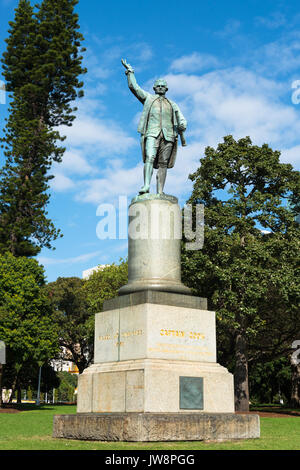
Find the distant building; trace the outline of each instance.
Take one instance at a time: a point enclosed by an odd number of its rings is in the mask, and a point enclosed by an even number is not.
[[[83,279],[87,279],[95,272],[103,269],[109,265],[98,265],[98,266],[91,268],[88,269],[83,271],[82,273],[82,277]]]
[[[66,372],[79,374],[79,371],[77,367],[74,363],[70,361],[58,360],[52,360],[51,363],[51,365],[56,372]]]
[[[2,403],[9,403],[9,401],[12,391],[11,389],[4,389],[3,387],[2,392]]]
[[[53,359],[50,363],[53,368],[56,372],[61,372],[63,371],[66,372],[79,374],[79,371],[77,367],[72,360],[67,360],[72,357],[71,353],[65,347],[61,347],[61,358]]]

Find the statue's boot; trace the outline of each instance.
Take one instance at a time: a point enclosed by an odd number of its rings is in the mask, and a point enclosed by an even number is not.
[[[163,191],[166,179],[167,172],[167,168],[163,167],[159,168],[158,167],[157,176],[157,193],[159,194],[163,194]]]
[[[139,194],[141,194],[148,193],[150,189],[150,185],[153,172],[153,164],[151,163],[145,163],[144,168],[144,186],[140,189]]]

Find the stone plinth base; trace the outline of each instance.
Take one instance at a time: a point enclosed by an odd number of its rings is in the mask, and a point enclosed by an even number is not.
[[[197,441],[208,440],[221,441],[225,440],[259,438],[260,434],[259,416],[250,414],[219,413],[211,414],[179,413],[80,413],[73,415],[54,415],[54,424],[53,437],[58,438],[103,441],[126,441],[137,442],[166,441]]]
[[[234,413],[234,401],[233,376],[223,367],[216,363],[215,313],[207,310],[206,299],[196,297],[164,292],[144,291],[112,299],[104,303],[103,311],[95,315],[95,347],[94,364],[89,367],[78,377],[77,413],[175,413],[188,410],[201,413]]]
[[[123,296],[106,301],[102,312],[95,314],[95,349],[94,364],[100,364],[110,362],[144,359],[157,359],[211,362],[216,362],[215,313],[207,310],[206,299],[171,293],[148,291]]]
[[[144,359],[92,365],[79,376],[77,406],[77,413],[185,413],[187,409],[196,413],[234,413],[234,405],[233,376],[223,367],[216,363],[185,361],[149,360]],[[192,379],[201,380],[202,390],[195,390]],[[198,400],[202,394],[202,403]],[[188,383],[184,383],[187,379]]]

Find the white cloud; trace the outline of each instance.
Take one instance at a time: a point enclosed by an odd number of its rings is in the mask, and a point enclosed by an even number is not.
[[[183,74],[167,76],[170,92],[179,97],[189,123],[188,132],[191,136],[208,145],[215,145],[222,140],[223,135],[233,134],[236,139],[249,135],[255,143],[260,144],[266,142],[275,146],[279,149],[297,141],[300,131],[300,115],[292,105],[285,104],[279,100],[286,89],[280,84],[273,80],[264,78],[250,71],[240,68],[234,68],[212,72],[201,76]]]
[[[113,165],[105,170],[103,177],[95,179],[90,179],[82,182],[81,189],[76,195],[76,199],[82,202],[86,202],[95,204],[99,204],[104,202],[115,203],[119,195],[125,195],[130,196],[137,192],[142,185],[142,176],[143,172],[142,168],[142,164],[140,164],[135,167],[127,169],[122,167],[119,161],[119,165]]]
[[[61,264],[75,264],[87,261],[96,257],[100,256],[102,253],[101,251],[95,251],[95,252],[84,254],[74,257],[59,259],[61,258],[53,258],[40,256],[37,259],[39,263],[45,266]]]
[[[216,31],[214,34],[219,37],[224,38],[230,37],[231,38],[237,33],[241,26],[241,22],[239,20],[231,18],[232,19],[227,20],[222,30]]]
[[[200,164],[198,160],[203,156],[205,147],[203,143],[195,141],[191,143],[187,137],[188,146],[183,148],[179,144],[176,162],[174,168],[168,170],[165,188],[165,192],[169,194],[175,194],[178,196],[190,194],[192,190],[192,182],[188,178],[190,174],[196,171]]]
[[[84,115],[79,115],[72,126],[62,132],[67,138],[67,143],[73,147],[91,147],[99,156],[103,155],[107,155],[112,152],[121,153],[126,153],[130,148],[136,144],[136,140],[131,137],[114,121],[107,119],[100,119],[95,117]]]
[[[143,43],[138,43],[133,45],[132,48],[133,53],[134,51],[134,56],[136,61],[146,62],[152,59],[153,55],[153,51],[150,45],[142,42]]]
[[[51,187],[54,191],[58,192],[62,192],[67,191],[74,188],[75,184],[69,177],[65,176],[62,172],[59,171],[55,172],[55,171],[51,173],[55,176],[54,177],[51,181]]]
[[[285,163],[290,163],[299,168],[300,168],[300,145],[296,145],[296,146],[286,149],[282,149],[281,152],[281,161]]]
[[[53,166],[54,172],[66,172],[70,174],[86,175],[94,172],[95,170],[86,160],[82,155],[80,150],[71,148],[66,151],[64,155],[61,163],[55,163]]]
[[[281,74],[285,75],[294,71],[298,72],[300,65],[300,35],[297,31],[292,33],[286,34],[277,40],[264,45],[253,53],[252,61],[253,59],[253,64],[258,72],[273,76],[277,74]]]
[[[75,149],[71,148],[66,151],[64,155],[61,163],[54,163],[52,167],[51,173],[54,177],[51,181],[51,187],[53,191],[60,192],[64,192],[76,189],[77,185],[74,179],[72,179],[74,175],[84,177],[90,174],[95,174],[98,170],[91,165],[90,165],[82,155],[80,150]]]
[[[274,12],[268,17],[256,17],[255,19],[255,23],[264,27],[271,29],[275,29],[286,24],[286,19],[284,15],[280,12]]]
[[[96,79],[104,80],[110,77],[115,73],[120,71],[120,64],[121,58],[128,58],[128,61],[134,60],[135,70],[139,71],[144,69],[150,62],[154,55],[152,47],[149,43],[141,41],[129,43],[126,37],[114,37],[100,38],[94,35],[92,37],[93,43],[89,45],[88,49],[85,54],[85,65],[89,72],[87,78],[88,81],[93,81]],[[97,51],[95,52],[94,47],[95,43],[97,46]]]
[[[170,68],[173,71],[189,73],[190,72],[194,72],[202,70],[209,68],[215,68],[220,65],[220,61],[216,57],[209,54],[195,52],[189,55],[183,56],[175,60],[171,63]]]

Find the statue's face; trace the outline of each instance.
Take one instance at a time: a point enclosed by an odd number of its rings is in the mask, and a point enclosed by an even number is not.
[[[167,91],[168,90],[166,82],[162,80],[162,81],[159,80],[155,82],[154,87],[153,87],[156,94],[161,95],[165,95],[165,94]]]

